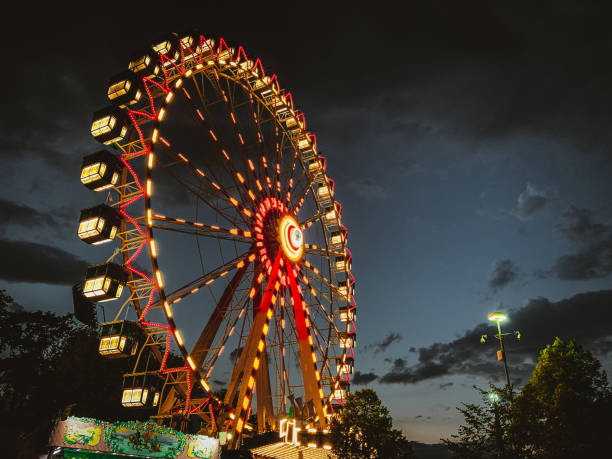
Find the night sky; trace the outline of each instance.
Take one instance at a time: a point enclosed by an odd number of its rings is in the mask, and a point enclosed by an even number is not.
[[[512,2],[508,8],[485,2],[408,2],[402,11],[382,1],[366,10],[353,2],[330,8],[332,2],[244,6],[217,1],[196,9],[151,6],[125,9],[122,2],[92,11],[49,9],[15,12],[3,34],[4,62],[0,136],[0,254],[0,286],[25,308],[72,312],[71,285],[82,279],[86,265],[104,261],[112,250],[107,246],[92,248],[76,238],[79,211],[100,201],[78,181],[82,156],[100,149],[89,133],[92,111],[107,105],[107,79],[126,68],[131,53],[169,32],[197,28],[212,39],[222,36],[232,45],[243,45],[249,56],[259,56],[304,113],[327,161],[327,173],[336,181],[336,199],[342,203],[357,284],[358,340],[353,390],[367,384],[377,391],[410,440],[434,442],[455,432],[460,420],[454,408],[461,402],[477,399],[471,385],[503,384],[503,366],[496,360],[494,339],[480,345],[480,335],[495,333],[486,320],[487,313],[501,309],[511,315],[504,327],[522,332],[521,342],[510,337],[507,344],[511,378],[519,386],[529,378],[539,350],[558,336],[576,339],[612,370],[612,292],[609,280],[612,269],[612,34],[605,2]]]

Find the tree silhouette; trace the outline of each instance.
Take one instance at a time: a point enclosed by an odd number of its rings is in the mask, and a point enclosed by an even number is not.
[[[122,381],[122,375],[130,371],[134,363],[124,359],[107,360],[99,356],[97,331],[76,322],[71,314],[59,316],[50,312],[28,311],[15,304],[5,291],[0,290],[0,412],[4,427],[0,431],[0,439],[5,457],[35,457],[46,450],[49,434],[59,416],[71,414],[110,420],[123,420],[148,417],[142,413],[137,413],[123,408],[120,402]]]
[[[553,343],[541,351],[537,365],[530,380],[526,384],[511,409],[512,417],[511,433],[518,443],[518,447],[538,457],[554,458],[577,457],[597,457],[599,453],[607,448],[609,432],[609,427],[612,423],[611,396],[606,375],[602,370],[600,362],[573,341],[567,343],[557,337]]]
[[[600,362],[573,341],[567,343],[557,337],[553,343],[542,350],[532,376],[513,401],[509,400],[506,390],[491,386],[496,399],[491,401],[490,393],[479,388],[483,400],[483,404],[464,404],[459,410],[464,417],[464,424],[459,427],[458,434],[442,441],[460,458],[479,459],[498,457],[511,458],[544,458],[551,459],[597,457],[607,449],[609,427],[612,423],[612,398],[606,375],[602,370]]]
[[[345,459],[396,459],[413,457],[410,444],[400,431],[392,428],[392,419],[387,408],[383,406],[375,391],[367,388],[348,395],[339,418],[332,419],[331,429],[331,440],[334,453],[339,457]]]

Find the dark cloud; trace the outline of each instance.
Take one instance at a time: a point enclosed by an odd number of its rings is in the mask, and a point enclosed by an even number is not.
[[[551,198],[551,194],[550,190],[539,190],[527,182],[526,189],[517,197],[517,205],[511,212],[513,215],[522,220],[526,220],[545,207]]]
[[[27,227],[45,225],[54,225],[56,221],[53,216],[47,213],[39,211],[29,206],[15,202],[0,198],[0,221],[4,224],[13,224]]]
[[[612,271],[612,236],[609,236],[607,239],[587,245],[574,254],[566,255],[559,257],[552,268],[552,272],[561,280],[582,280],[607,277]]]
[[[70,253],[58,248],[47,245],[25,241],[0,239],[0,253],[2,253],[2,263],[0,263],[0,279],[15,282],[26,282],[67,285],[74,284],[83,278],[88,264],[83,260]]]
[[[356,385],[367,385],[372,382],[379,378],[377,375],[371,372],[367,373],[362,373],[358,371],[356,371],[351,380],[352,383]]]
[[[551,343],[557,335],[565,340],[576,339],[577,343],[598,355],[603,356],[612,351],[612,331],[608,325],[612,320],[612,290],[582,293],[555,303],[543,298],[530,299],[526,306],[510,313],[510,320],[506,325],[506,331],[520,330],[522,336],[520,342],[510,335],[506,340],[507,356],[512,380],[516,383],[528,379],[537,359],[538,354],[544,344]],[[503,378],[503,370],[496,358],[497,344],[493,335],[495,331],[491,324],[482,323],[469,330],[460,338],[448,343],[435,343],[427,347],[419,348],[419,358],[417,364],[411,365],[404,359],[395,359],[390,369],[378,379],[380,383],[394,383],[409,384],[446,375],[469,375],[486,377],[496,380]],[[480,344],[481,335],[488,335],[489,339],[484,344]]]
[[[374,352],[377,353],[385,351],[393,342],[400,341],[403,337],[399,333],[391,332],[381,341],[371,344],[365,346],[364,350],[369,351],[370,349],[374,349]]]
[[[213,379],[212,381],[215,385],[220,386],[225,386],[227,385],[227,381],[220,380],[216,379]]]
[[[445,390],[453,386],[455,384],[452,382],[446,382],[448,383],[443,383],[439,385],[439,389],[441,390]]]
[[[405,384],[412,383],[416,383],[420,381],[437,377],[449,374],[449,370],[445,365],[433,362],[425,362],[411,367],[407,367],[405,359],[396,359],[393,364],[392,368],[387,373],[380,377],[379,382],[384,384],[399,383]]]
[[[557,225],[557,229],[563,233],[571,242],[585,243],[589,243],[599,239],[610,231],[610,226],[600,223],[592,222],[593,212],[589,209],[578,208],[572,204],[562,213],[562,221]]]
[[[505,259],[501,260],[498,260],[494,265],[489,275],[488,282],[489,289],[494,293],[496,293],[518,277],[518,270],[514,263],[509,259]]]
[[[563,213],[561,222],[557,225],[557,229],[563,233],[576,249],[573,253],[559,257],[551,269],[542,272],[542,275],[554,275],[562,280],[583,280],[607,277],[612,271],[612,237],[611,228],[607,225],[593,221],[593,214],[591,210],[578,208],[571,204]],[[539,272],[535,272],[538,278]]]

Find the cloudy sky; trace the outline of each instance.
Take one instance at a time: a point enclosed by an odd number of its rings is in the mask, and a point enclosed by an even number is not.
[[[557,336],[573,338],[600,357],[610,371],[612,300],[612,179],[612,36],[603,2],[512,2],[512,7],[493,6],[490,2],[407,2],[401,11],[383,3],[375,9],[360,8],[353,2],[331,8],[329,3],[309,3],[289,11],[284,4],[245,8],[214,1],[197,9],[124,8],[118,5],[93,13],[52,9],[14,13],[12,27],[3,30],[6,53],[0,131],[0,254],[0,286],[26,308],[68,312],[72,310],[70,286],[82,278],[86,265],[107,259],[109,248],[86,246],[74,235],[80,209],[97,203],[78,180],[81,157],[99,148],[88,133],[92,112],[105,105],[107,79],[127,67],[128,55],[167,32],[197,28],[210,37],[222,36],[231,44],[241,44],[274,71],[305,114],[327,161],[349,234],[359,309],[355,388],[358,383],[375,388],[409,438],[432,443],[455,432],[459,421],[454,407],[477,398],[471,386],[503,381],[503,368],[495,359],[496,344],[491,340],[480,345],[479,336],[495,332],[485,319],[492,310],[504,310],[512,316],[506,328],[522,331],[522,341],[508,340],[510,375],[517,385],[527,381],[539,350]]]

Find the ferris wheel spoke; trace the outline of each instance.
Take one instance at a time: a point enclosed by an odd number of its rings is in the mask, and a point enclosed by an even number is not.
[[[164,170],[169,170],[170,167],[180,163],[185,166],[197,181],[205,186],[208,192],[221,198],[234,208],[236,212],[244,223],[248,225],[248,219],[252,215],[251,211],[244,207],[240,209],[241,201],[245,200],[243,187],[238,181],[236,175],[229,172],[232,180],[235,184],[241,199],[240,201],[233,197],[221,183],[221,182],[214,174],[210,165],[204,159],[202,161],[204,165],[203,170],[194,166],[188,155],[174,151],[170,146],[170,143],[160,138],[169,151],[174,157],[176,161],[170,164],[165,165]],[[252,207],[252,202],[247,200],[248,205]],[[182,180],[174,175],[175,180]]]
[[[200,97],[203,108],[206,114],[206,117],[196,105],[186,89],[182,87],[192,109],[197,116],[196,122],[200,123],[209,135],[211,143],[221,159],[221,163],[226,173],[234,183],[242,201],[247,203],[246,206],[252,206],[251,201],[247,199],[247,192],[237,179],[235,171],[229,162],[230,158],[226,148],[223,148],[221,140],[218,136],[219,130],[207,120],[214,119],[209,110],[210,103],[206,103],[205,97],[202,89],[199,88],[194,77],[194,85]],[[197,173],[199,180],[205,180],[211,186],[221,193],[233,206],[238,207],[238,201],[233,197],[220,185],[221,181],[215,175],[212,169],[202,157],[201,159],[206,166],[204,171],[196,168],[190,164],[192,172]],[[189,163],[189,159],[185,155],[176,153],[185,163]],[[250,212],[246,209],[242,209],[248,218]],[[222,98],[216,102],[223,102]],[[183,134],[188,136],[188,132]],[[244,215],[240,217],[244,220]],[[209,174],[212,179],[209,178]]]
[[[306,229],[308,228],[314,223],[322,218],[326,214],[319,212],[317,212],[317,213],[307,218],[300,222],[300,225],[302,229]]]
[[[328,259],[329,259],[333,256],[341,256],[345,255],[341,252],[330,250],[325,249],[312,244],[304,244],[304,253],[311,254],[309,255],[314,255]]]
[[[189,184],[185,181],[172,172],[165,166],[161,165],[160,168],[169,176],[189,192],[195,196],[199,200],[225,220],[234,226],[238,226],[237,222],[235,219],[219,208],[219,206],[213,205],[210,198],[205,196],[201,194],[201,187],[195,187]],[[229,201],[228,199],[228,204],[233,204]]]
[[[166,224],[157,223],[153,225],[153,228],[159,229],[186,233],[186,234],[217,238],[252,244],[254,241],[251,231],[245,230],[241,230],[238,228],[229,228],[231,229],[222,228],[217,225],[209,225],[196,221],[194,222],[179,218],[174,218],[159,214],[153,213],[153,222],[162,222]]]
[[[251,251],[224,264],[171,292],[166,294],[166,298],[169,304],[178,302],[188,295],[195,293],[202,287],[210,284],[220,277],[223,277],[228,274],[230,270],[243,268],[247,262],[253,261],[255,256]]]
[[[220,326],[227,315],[227,311],[239,285],[241,282],[251,262],[247,261],[237,270],[225,289],[221,297],[194,346],[191,354],[196,365],[196,368],[200,368],[205,360]]]
[[[290,141],[287,142],[288,138],[285,131],[283,130],[282,136],[279,147],[281,152],[287,152],[292,155],[291,166],[284,168],[285,174],[286,175],[282,181],[285,186],[281,192],[281,195],[285,194],[288,198],[286,200],[288,205],[290,202],[290,193],[293,187],[293,183],[295,178],[295,174],[297,163],[298,165],[299,151],[292,145],[294,144]]]
[[[243,316],[249,302],[248,288],[236,303],[237,305],[238,314],[232,314],[236,312],[236,308],[227,307],[227,314],[226,326],[219,342],[217,343],[213,342],[208,349],[202,348],[205,352],[209,353],[209,358],[203,358],[202,368],[206,371],[206,377],[208,377],[213,370],[216,362],[223,352],[229,339],[233,334],[238,320]],[[215,350],[217,351],[212,353],[209,352]]]
[[[302,205],[304,201],[307,197],[312,188],[312,182],[307,178],[307,183],[305,187],[298,193],[293,197],[288,205],[295,215],[297,213]],[[297,190],[299,183],[294,184],[294,190]]]
[[[347,297],[339,290],[338,286],[334,285],[331,281],[321,274],[319,270],[308,262],[306,264],[305,262],[306,272],[310,274],[310,278],[314,277],[316,281],[320,282],[324,284],[328,287],[329,291],[334,293],[341,298],[346,299]],[[314,284],[310,282],[311,285],[316,285],[316,283]],[[320,289],[316,289],[322,293]]]
[[[234,147],[223,148],[219,138],[216,133],[221,132],[215,125],[214,120],[215,118],[210,111],[209,104],[206,103],[204,91],[195,84],[201,102],[205,113],[204,114],[196,107],[194,101],[190,99],[192,107],[197,113],[200,124],[209,132],[218,155],[221,157],[221,161],[226,172],[234,182],[241,195],[244,202],[250,202],[247,198],[246,193],[242,185],[237,179],[237,172],[230,162],[230,157],[228,151],[234,149]],[[217,86],[217,91],[223,96],[216,102],[221,103],[225,102],[227,105],[227,96],[221,87],[208,78],[208,80],[213,86]],[[239,134],[236,138],[236,148],[241,149],[244,145],[244,140]],[[235,121],[235,114],[229,118]]]

